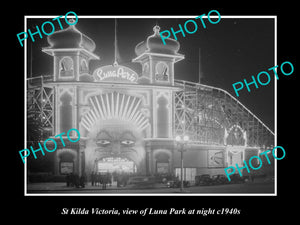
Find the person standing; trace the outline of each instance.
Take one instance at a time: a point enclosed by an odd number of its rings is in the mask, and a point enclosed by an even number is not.
[[[67,174],[66,177],[66,184],[68,188],[70,185],[70,174]]]
[[[94,171],[92,171],[91,176],[91,185],[94,186],[95,182],[95,175]]]
[[[100,187],[101,181],[101,174],[98,172],[96,175],[96,186],[99,185]]]
[[[79,186],[83,188],[85,187],[85,183],[86,179],[85,178],[85,174],[84,173],[80,176],[79,181]]]

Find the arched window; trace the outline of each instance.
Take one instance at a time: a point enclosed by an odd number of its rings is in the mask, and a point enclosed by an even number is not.
[[[74,69],[73,60],[69,57],[64,57],[60,60],[59,67],[59,75],[62,77],[70,77],[74,76]]]
[[[158,153],[157,153],[155,157],[156,161],[156,173],[161,174],[165,174],[169,173],[169,169],[170,157],[166,152],[160,152]]]
[[[74,155],[68,152],[62,152],[59,157],[60,159],[59,164],[59,168],[60,174],[64,174],[63,175],[67,174],[74,173],[74,162],[75,158]]]
[[[80,65],[80,72],[88,72],[88,66],[86,60],[82,59]]]
[[[226,140],[227,145],[241,146],[245,146],[246,144],[246,133],[241,127],[237,125],[233,125],[229,130],[227,135]]]
[[[170,124],[169,123],[169,110],[167,105],[169,104],[167,97],[161,96],[157,99],[157,104],[158,106],[157,111],[157,115],[159,115],[157,119],[157,137],[162,138],[167,138],[169,135]]]
[[[149,75],[149,71],[150,73],[149,68],[149,63],[145,63],[143,66],[143,69],[142,74],[145,75]]]
[[[60,106],[60,128],[61,132],[66,132],[66,134],[71,127],[72,129],[72,95],[67,92],[65,92],[60,98],[61,105]]]
[[[158,81],[169,81],[169,69],[168,65],[164,62],[159,62],[156,64],[155,71],[155,79]]]

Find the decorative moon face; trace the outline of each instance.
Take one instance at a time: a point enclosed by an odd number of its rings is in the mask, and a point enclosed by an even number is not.
[[[142,134],[138,131],[137,127],[133,124],[127,121],[117,120],[106,120],[102,121],[99,121],[95,127],[90,131],[88,139],[86,145],[85,155],[86,169],[87,171],[98,170],[94,167],[97,167],[97,163],[103,159],[110,158],[119,158],[127,160],[133,162],[139,171],[143,170],[145,156],[145,152]]]
[[[123,163],[129,161],[134,163],[134,167],[137,168],[137,172],[140,172],[145,169],[145,152],[143,140],[145,128],[149,125],[149,122],[143,113],[141,107],[141,99],[137,97],[122,94],[115,92],[90,97],[89,99],[91,108],[83,117],[81,123],[88,133],[85,152],[85,160],[86,172],[96,171],[100,168],[96,167],[100,161],[110,161],[114,163],[119,160]]]

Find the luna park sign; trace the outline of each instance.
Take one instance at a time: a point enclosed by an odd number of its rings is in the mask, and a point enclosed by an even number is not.
[[[96,69],[93,74],[94,78],[96,82],[118,82],[122,83],[126,82],[127,83],[137,83],[138,77],[137,73],[130,69],[130,68],[119,65],[108,65]]]

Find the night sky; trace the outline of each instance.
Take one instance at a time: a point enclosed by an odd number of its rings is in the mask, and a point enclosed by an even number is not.
[[[235,96],[232,84],[245,79],[250,82],[251,76],[256,76],[261,71],[265,71],[274,65],[274,19],[266,18],[222,18],[218,24],[211,24],[205,18],[206,30],[201,26],[201,22],[197,19],[198,29],[194,34],[186,34],[184,38],[179,32],[178,37],[180,44],[179,53],[184,55],[185,59],[175,64],[175,79],[180,79],[195,82],[199,82],[199,62],[200,60],[200,67],[201,83],[224,89]],[[156,24],[160,26],[162,31],[172,27],[177,31],[179,23],[183,26],[185,21],[192,18],[117,18],[117,32],[118,46],[120,57],[119,64],[129,67],[139,73],[141,72],[141,65],[137,63],[132,63],[131,60],[136,57],[134,50],[137,44],[153,34],[153,28]],[[79,18],[76,28],[96,42],[96,48],[94,53],[100,57],[100,61],[94,60],[90,62],[90,73],[100,66],[112,64],[114,60],[114,19],[89,19]],[[271,72],[271,81],[269,85],[265,86],[261,86],[257,89],[252,84],[250,93],[245,89],[239,92],[240,96],[236,98],[268,126],[274,132],[274,76]],[[46,35],[41,40],[36,34],[36,42],[28,41],[28,73],[31,74],[31,63],[30,56],[32,55],[32,76],[49,75],[53,73],[53,61],[51,57],[40,50],[48,45]],[[28,19],[28,27],[34,32],[36,25],[42,26],[43,22],[52,19]],[[62,24],[64,28],[68,26],[64,21],[62,16]],[[60,30],[58,24],[56,24],[56,30]],[[201,56],[199,60],[199,51]]]

